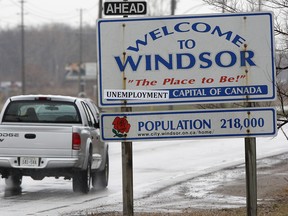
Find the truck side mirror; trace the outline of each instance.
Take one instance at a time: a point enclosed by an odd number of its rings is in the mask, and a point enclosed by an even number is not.
[[[100,128],[100,126],[99,122],[96,122],[95,120],[94,127],[96,128]]]

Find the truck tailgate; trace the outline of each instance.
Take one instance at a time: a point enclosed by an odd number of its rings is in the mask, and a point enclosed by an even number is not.
[[[42,126],[34,125],[29,126],[26,124],[25,126],[17,125],[5,125],[0,126],[0,156],[26,156],[49,157],[72,157],[72,126]]]

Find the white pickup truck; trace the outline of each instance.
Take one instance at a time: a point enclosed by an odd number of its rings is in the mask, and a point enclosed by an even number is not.
[[[64,177],[64,179],[72,179],[73,192],[88,193],[91,187],[104,188],[108,186],[109,167],[108,144],[100,141],[100,134],[98,118],[99,114],[98,108],[91,100],[87,99],[66,96],[44,95],[24,95],[9,98],[4,105],[0,115],[0,175],[5,179],[6,187],[15,188],[19,188],[21,184],[23,176],[29,176],[35,180],[41,180],[45,177]]]

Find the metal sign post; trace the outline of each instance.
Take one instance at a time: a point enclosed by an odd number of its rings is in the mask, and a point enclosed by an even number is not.
[[[133,155],[132,142],[123,142],[121,143],[122,151],[122,181],[123,201],[123,215],[126,216],[132,216],[134,215],[133,196]],[[131,111],[131,108],[122,108],[122,111]]]
[[[246,180],[246,200],[247,216],[257,216],[257,177],[256,156],[256,138],[254,137],[247,137],[249,138],[245,138],[245,160]],[[248,107],[254,107],[254,103],[248,101],[247,106]]]
[[[121,143],[122,151],[122,176],[123,198],[123,216],[134,216],[133,197],[133,157],[132,142],[125,141],[125,136],[123,142]],[[147,3],[144,1],[132,1],[128,2],[128,0],[123,0],[123,2],[104,2],[104,15],[123,15],[123,18],[127,18],[129,14],[130,15],[142,15],[146,14],[147,10]],[[121,102],[121,112],[131,112],[132,108],[127,106],[127,100],[123,99]],[[124,91],[127,89],[127,81],[126,72],[124,69],[121,78],[122,82],[121,84]],[[123,64],[126,60],[126,53],[124,50],[122,53],[122,58]],[[121,25],[121,29],[124,33],[126,31],[125,24]],[[123,43],[119,42],[119,46]],[[121,124],[121,122],[118,123]]]
[[[250,138],[245,138],[245,158],[246,178],[246,198],[247,216],[256,216],[257,214],[257,183],[256,152],[256,139],[257,138],[254,137]]]

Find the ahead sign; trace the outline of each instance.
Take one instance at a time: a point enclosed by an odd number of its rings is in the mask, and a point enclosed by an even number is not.
[[[145,15],[147,12],[147,3],[144,1],[127,1],[125,2],[105,2],[104,5],[104,14],[107,15]]]
[[[117,95],[120,90],[131,91],[168,91],[169,95],[168,100],[152,100],[145,98],[136,101],[133,97],[125,99],[128,106],[159,104],[190,104],[244,101],[270,101],[276,99],[276,90],[273,24],[273,14],[269,12],[225,14],[154,17],[110,19],[99,19],[97,25],[99,79],[99,106],[122,106],[125,100],[105,97],[105,91],[109,90],[112,95]]]

